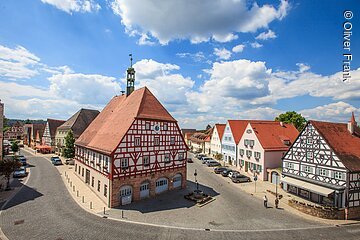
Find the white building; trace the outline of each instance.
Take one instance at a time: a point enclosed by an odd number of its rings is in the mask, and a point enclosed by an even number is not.
[[[281,168],[282,164],[282,158],[289,148],[290,146],[295,140],[299,133],[297,129],[291,124],[286,124],[275,121],[250,121],[247,125],[238,144],[238,156],[240,169],[252,175],[256,174],[259,180],[268,181],[268,170],[272,169]],[[273,182],[281,183],[278,180]],[[279,175],[275,171],[276,177]],[[269,172],[270,176],[273,172]]]
[[[214,156],[217,154],[221,154],[222,150],[222,142],[221,144],[222,136],[223,136],[226,125],[227,124],[215,124],[212,135],[211,136],[210,144],[211,148],[211,155]]]

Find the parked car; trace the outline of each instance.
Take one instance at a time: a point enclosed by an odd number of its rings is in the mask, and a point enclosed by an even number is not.
[[[62,165],[62,163],[61,159],[57,156],[52,156],[51,159],[52,164],[55,165]]]
[[[226,176],[230,175],[228,174],[234,170],[228,169],[224,170],[222,173],[221,171],[221,175],[224,177],[228,177]]]
[[[193,160],[191,158],[187,158],[187,162],[189,163],[193,163]]]
[[[66,159],[65,162],[66,165],[74,165],[75,163],[74,164],[74,159],[70,158],[68,159]]]
[[[237,183],[245,182],[249,182],[251,181],[250,177],[240,174],[232,174],[231,178],[232,182]]]
[[[208,161],[212,160],[216,161],[212,158],[210,157],[202,157],[201,161],[202,159],[202,164],[204,164]]]
[[[17,160],[24,166],[28,165],[27,164],[27,160],[23,155],[19,155],[21,156],[18,156]]]
[[[27,175],[26,170],[27,169],[23,166],[20,167],[13,172],[13,176],[14,178],[21,177],[25,177]]]
[[[214,173],[217,174],[221,174],[223,171],[228,170],[227,168],[223,167],[217,167],[215,168],[214,169]]]
[[[203,156],[204,157],[207,155],[203,154],[197,154],[196,157],[197,159],[201,160]]]
[[[221,164],[215,160],[208,160],[207,162],[206,160],[206,165],[209,167],[214,167],[221,166]]]
[[[235,170],[232,170],[228,175],[229,179],[230,178],[234,175],[240,174],[241,173]]]

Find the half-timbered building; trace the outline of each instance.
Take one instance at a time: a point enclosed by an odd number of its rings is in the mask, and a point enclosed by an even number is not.
[[[76,142],[75,172],[109,207],[113,207],[125,204],[145,198],[152,197],[165,191],[186,187],[186,166],[187,148],[177,122],[154,96],[146,86],[134,91],[135,70],[131,67],[127,72],[127,90],[126,94],[114,97],[81,135]]]
[[[340,209],[344,209],[344,218],[356,218],[360,217],[360,130],[356,122],[353,114],[351,120],[348,124],[314,121],[309,121],[301,133],[283,158],[282,181],[284,190],[321,205],[336,207]]]
[[[58,127],[65,123],[65,121],[61,120],[51,119],[47,119],[46,125],[44,131],[42,138],[42,145],[43,145],[49,148],[50,151],[53,152],[55,151],[56,144],[55,143],[55,138],[56,132]]]

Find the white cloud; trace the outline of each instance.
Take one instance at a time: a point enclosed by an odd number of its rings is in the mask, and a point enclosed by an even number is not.
[[[139,35],[146,34],[155,38],[162,44],[166,44],[170,41],[177,39],[188,39],[193,43],[197,43],[207,41],[211,39],[221,42],[228,42],[237,38],[236,33],[256,32],[258,29],[267,28],[269,24],[275,20],[282,20],[287,14],[290,7],[286,0],[281,0],[280,5],[276,7],[272,5],[266,5],[260,6],[255,3],[251,6],[247,6],[247,1],[243,0],[203,1],[194,1],[190,0],[176,1],[163,1],[159,0],[147,1],[143,1],[140,5],[137,1],[127,0],[113,0],[110,5],[114,13],[121,17],[121,23],[126,27],[126,32],[130,35]]]
[[[84,74],[78,73],[68,74],[60,74],[54,75],[49,78],[50,84],[50,90],[51,94],[63,99],[69,99],[77,102],[83,104],[89,103],[90,104],[105,104],[115,95],[120,94],[120,85],[116,82],[114,77],[111,77],[94,74]]]
[[[193,87],[194,83],[192,79],[185,77],[177,73],[173,73],[174,70],[178,70],[181,68],[179,66],[171,64],[166,64],[157,62],[151,59],[144,59],[133,64],[136,70],[136,79],[137,87],[147,86],[159,99],[163,103],[172,110],[174,110],[182,107],[182,105],[186,103],[185,94],[187,92]]]
[[[309,120],[318,120],[325,121],[338,122],[342,122],[347,123],[350,119],[352,111],[353,112],[355,112],[357,116],[360,114],[360,108],[357,108],[353,106],[348,103],[341,101],[338,102],[329,104],[323,106],[319,106],[312,109],[305,109],[299,112],[303,115],[303,116]]]
[[[96,12],[102,8],[99,4],[92,0],[40,0],[44,3],[46,3],[54,6],[57,8],[70,14],[73,12]]]
[[[192,53],[188,53],[186,52],[182,53],[178,53],[175,55],[181,58],[184,58],[189,57],[195,61],[196,62],[200,62],[205,60],[206,58],[203,52],[199,51],[201,52]]]
[[[219,62],[214,63],[211,69],[206,71],[210,74],[210,79],[204,82],[199,91],[193,91],[186,94],[189,103],[196,112],[217,112],[224,113],[228,112],[233,113],[250,104],[251,99],[267,96],[269,92],[267,79],[270,78],[271,70],[267,69],[264,62],[250,62],[252,61],[241,59],[243,60],[239,60],[217,63]]]
[[[232,53],[228,50],[224,48],[218,49],[220,48],[214,48],[214,56],[215,54],[218,58],[219,59],[227,60],[231,57]]]
[[[299,72],[302,73],[307,71],[310,70],[310,66],[306,64],[302,63],[298,63],[296,64],[299,68]]]
[[[0,77],[4,77],[10,79],[25,78],[30,78],[38,74],[37,70],[32,67],[40,62],[40,58],[30,52],[22,46],[17,46],[13,49],[0,45]]]
[[[261,48],[263,45],[257,42],[254,42],[250,44],[252,48]]]
[[[243,51],[245,47],[245,45],[241,44],[237,45],[232,48],[232,50],[234,53],[239,53]]]
[[[269,29],[267,32],[263,32],[259,34],[256,38],[258,40],[262,40],[273,39],[277,37],[275,33],[274,31],[273,33],[273,31]]]

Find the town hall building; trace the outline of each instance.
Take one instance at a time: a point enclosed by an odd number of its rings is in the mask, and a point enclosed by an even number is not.
[[[76,141],[75,173],[110,207],[114,207],[127,204],[144,198],[153,197],[168,190],[186,187],[186,159],[188,150],[177,122],[150,91],[146,86],[134,91],[135,71],[131,66],[127,71],[127,89],[126,94],[114,97]]]

